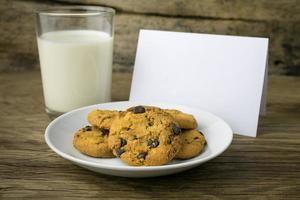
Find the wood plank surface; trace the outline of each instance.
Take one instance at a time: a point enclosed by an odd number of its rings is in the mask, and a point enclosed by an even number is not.
[[[53,6],[76,5],[95,5],[110,6],[115,8],[117,12],[115,19],[114,69],[121,71],[131,71],[134,63],[138,34],[140,29],[149,29],[201,33],[224,34],[233,35],[266,37],[270,38],[269,59],[269,74],[293,75],[300,76],[300,0],[278,0],[274,1],[266,0],[243,1],[215,0],[212,1],[208,0],[165,0],[161,1],[155,0],[50,0],[43,1],[33,0],[2,0],[0,3],[0,36],[0,71],[19,71],[30,70],[39,68],[38,59],[38,53],[36,43],[34,10],[41,8],[47,8]]]
[[[152,0],[121,0],[123,1],[115,0],[56,0],[54,1],[65,3],[87,5],[96,5],[113,7],[121,12],[145,14],[153,14],[167,16],[199,17],[205,18],[228,19],[232,19],[250,21],[264,21],[268,20],[289,21],[298,20],[300,17],[300,5],[298,0],[278,0],[274,1],[266,0],[237,1],[227,0]]]
[[[273,199],[300,199],[300,91],[300,77],[270,76],[269,81],[267,115],[260,118],[257,138],[253,138],[235,135],[232,145],[220,156],[211,161],[191,170],[177,174],[164,177],[141,179],[133,179],[108,176],[94,173],[81,168],[61,158],[48,148],[43,138],[44,130],[50,121],[44,111],[41,80],[39,70],[16,73],[8,72],[0,74],[0,199],[98,199],[124,200],[129,199]],[[131,77],[131,73],[113,73],[113,101],[128,99]]]

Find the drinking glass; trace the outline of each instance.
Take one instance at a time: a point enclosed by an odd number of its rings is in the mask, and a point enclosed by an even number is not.
[[[45,105],[45,109],[48,114],[52,118],[74,109],[84,106],[111,101],[111,82],[113,51],[114,29],[114,18],[115,12],[113,8],[90,6],[73,6],[71,7],[58,7],[42,10],[36,12],[37,23],[36,30],[42,80]]]

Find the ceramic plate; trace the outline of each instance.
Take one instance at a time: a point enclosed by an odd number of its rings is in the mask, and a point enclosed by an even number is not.
[[[49,147],[60,156],[84,168],[100,173],[111,175],[126,177],[150,177],[166,175],[176,173],[193,168],[216,157],[228,148],[232,141],[233,133],[230,127],[220,118],[208,112],[195,108],[179,105],[153,103],[127,102],[117,102],[94,105],[81,108],[64,114],[52,121],[48,126],[45,132],[45,140]],[[186,160],[174,160],[167,164],[162,166],[142,166],[138,167],[134,166],[128,166],[119,159],[115,158],[106,159],[98,158],[93,158],[82,154],[73,147],[72,142],[74,133],[80,128],[88,125],[87,119],[87,115],[91,110],[98,109],[123,110],[135,105],[151,105],[163,108],[176,109],[192,114],[196,119],[199,125],[198,128],[204,135],[207,141],[207,144],[204,150],[199,156]]]

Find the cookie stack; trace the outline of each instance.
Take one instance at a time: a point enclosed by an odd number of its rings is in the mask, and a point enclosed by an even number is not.
[[[188,159],[200,154],[204,147],[205,143],[205,138],[197,129],[197,123],[195,119],[192,115],[184,113],[180,111],[171,109],[162,109],[157,107],[147,106],[136,106],[123,111],[99,110],[94,110],[88,114],[88,120],[91,125],[81,129],[76,132],[74,137],[73,144],[76,149],[89,156],[103,158],[118,157],[123,161],[129,165],[138,166],[156,166],[165,164],[174,159]]]

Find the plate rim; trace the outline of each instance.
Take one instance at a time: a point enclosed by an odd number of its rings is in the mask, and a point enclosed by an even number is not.
[[[185,105],[168,103],[154,102],[151,103],[135,101],[115,101],[117,102],[112,102],[96,104],[91,105],[82,107],[65,113],[50,122],[45,130],[44,138],[47,144],[50,148],[52,150],[57,154],[65,159],[69,160],[69,161],[73,162],[90,167],[105,169],[113,170],[126,171],[147,171],[166,170],[180,168],[191,167],[195,165],[203,163],[216,157],[223,153],[229,147],[232,142],[233,138],[233,132],[231,127],[221,118],[207,111],[198,108]],[[210,115],[214,117],[223,123],[230,131],[230,137],[229,141],[221,151],[217,153],[203,158],[199,160],[193,160],[185,162],[166,165],[156,166],[120,166],[116,165],[116,166],[108,164],[100,163],[96,163],[91,161],[83,160],[79,158],[74,157],[60,150],[53,145],[50,139],[50,131],[53,126],[60,120],[70,114],[83,110],[97,106],[101,105],[118,104],[122,103],[145,104],[143,105],[149,104],[168,105],[178,107],[184,107],[195,110],[200,111],[206,114]],[[116,158],[111,158],[114,159]]]

